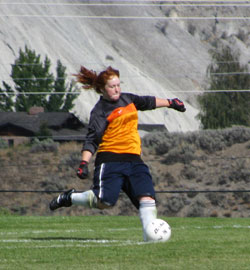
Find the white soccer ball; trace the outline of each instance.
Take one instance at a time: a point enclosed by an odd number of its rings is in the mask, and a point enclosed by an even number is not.
[[[155,219],[149,223],[146,228],[146,232],[145,230],[147,241],[154,241],[165,242],[169,240],[171,236],[171,228],[167,222],[161,219]]]

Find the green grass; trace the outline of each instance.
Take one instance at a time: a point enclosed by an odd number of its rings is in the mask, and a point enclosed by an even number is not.
[[[250,219],[216,218],[162,218],[168,221],[172,228],[172,237],[167,243],[143,243],[142,238],[141,225],[138,217],[111,216],[55,217],[37,217],[1,215],[0,220],[0,269],[8,270],[30,269],[34,270],[65,269],[105,270],[122,269],[157,270],[162,269],[167,270],[190,269],[194,270],[199,269],[235,269],[250,269]]]

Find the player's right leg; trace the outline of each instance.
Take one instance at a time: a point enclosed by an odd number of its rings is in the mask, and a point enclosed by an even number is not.
[[[88,208],[98,208],[98,200],[93,191],[89,190],[84,192],[77,192],[73,189],[71,189],[61,194],[57,197],[52,200],[50,204],[50,210],[54,211],[55,210],[62,207],[69,207],[73,205],[80,205],[84,206]]]
[[[123,180],[123,176],[119,176],[119,169],[116,163],[106,163],[108,164],[103,164],[95,168],[94,179],[94,185],[93,190],[89,190],[84,192],[77,192],[73,189],[70,190],[61,194],[57,197],[52,200],[50,204],[50,210],[54,211],[55,210],[61,207],[69,207],[72,205],[79,205],[83,206],[87,208],[95,208],[102,209],[109,208],[114,206],[119,196]]]
[[[49,209],[53,211],[61,207],[70,207],[72,205],[71,194],[76,191],[73,189],[71,189],[61,194],[57,197],[53,199],[50,203],[49,207],[51,208]]]

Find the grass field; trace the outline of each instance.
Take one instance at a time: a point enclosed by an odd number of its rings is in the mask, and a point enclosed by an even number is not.
[[[142,238],[141,226],[138,217],[108,216],[60,217],[16,216],[1,215],[0,220],[0,269],[33,269],[54,269],[86,269],[104,270],[121,269],[137,269],[141,270],[152,269],[158,270],[179,269],[228,269],[250,269],[250,219],[216,218],[163,218],[172,226],[172,237],[167,243],[143,243]]]

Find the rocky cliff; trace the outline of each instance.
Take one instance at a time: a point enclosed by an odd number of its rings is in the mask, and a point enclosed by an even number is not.
[[[26,45],[42,57],[46,55],[50,58],[54,67],[59,58],[67,68],[68,80],[72,80],[72,74],[79,70],[80,65],[99,71],[110,65],[121,70],[122,90],[145,95],[155,95],[161,97],[173,97],[177,96],[185,101],[188,111],[184,114],[177,114],[171,111],[161,110],[141,114],[140,119],[141,123],[150,123],[165,124],[169,131],[190,131],[199,129],[199,123],[195,117],[199,111],[196,102],[196,96],[199,91],[203,91],[206,84],[206,70],[211,60],[209,50],[223,45],[230,45],[234,50],[239,52],[242,63],[246,64],[250,58],[249,17],[250,9],[248,1],[227,3],[210,1],[198,4],[194,1],[180,3],[163,1],[94,1],[67,1],[57,0],[47,4],[42,1],[34,3],[23,0],[14,3],[9,0],[0,3],[0,78],[11,85],[10,77],[11,65],[18,56],[19,49]],[[82,121],[87,121],[90,110],[98,98],[93,92],[82,92],[75,104],[74,112]]]

